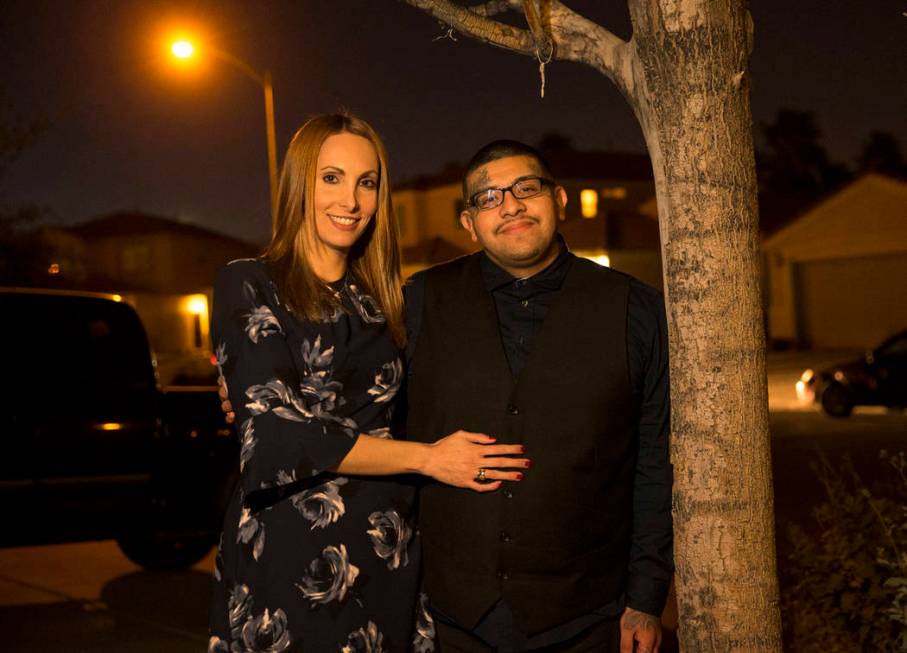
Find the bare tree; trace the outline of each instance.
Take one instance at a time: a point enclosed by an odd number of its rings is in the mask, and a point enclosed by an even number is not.
[[[670,338],[676,574],[681,648],[688,651],[779,651],[781,647],[776,570],[763,327],[759,283],[756,185],[750,113],[748,61],[752,45],[752,22],[744,0],[628,0],[634,36],[627,42],[556,0],[495,0],[467,8],[447,0],[405,0],[461,34],[538,59],[544,76],[544,63],[555,59],[589,64],[616,84],[633,109],[642,129],[653,165],[659,215]],[[507,11],[520,12],[527,27],[504,24],[494,17]]]

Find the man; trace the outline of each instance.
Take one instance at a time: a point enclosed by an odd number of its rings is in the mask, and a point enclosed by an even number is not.
[[[487,494],[431,483],[420,490],[420,519],[425,579],[441,653],[540,651],[570,653],[589,651],[654,653],[661,642],[660,620],[672,575],[671,470],[668,453],[669,418],[666,326],[660,293],[629,277],[572,255],[557,232],[557,221],[564,219],[567,197],[537,150],[516,141],[496,141],[482,148],[469,163],[463,184],[465,208],[459,219],[483,251],[416,274],[406,288],[408,334],[407,437],[431,443],[440,434],[462,429],[495,435],[500,443],[523,443],[533,464],[523,480]],[[476,469],[478,480],[494,481],[498,469]]]
[[[660,620],[672,572],[671,469],[668,453],[668,402],[667,347],[663,303],[659,294],[632,278],[572,255],[557,232],[557,222],[564,218],[567,198],[538,151],[516,141],[496,141],[479,150],[467,167],[461,222],[483,251],[416,274],[407,288],[408,349],[407,432],[410,439],[426,441],[457,429],[489,433],[502,442],[524,444],[533,465],[524,480],[487,495],[433,483],[421,489],[420,514],[426,589],[431,601],[442,653],[492,651],[656,651],[661,639]],[[494,480],[495,469],[478,469],[477,478]]]

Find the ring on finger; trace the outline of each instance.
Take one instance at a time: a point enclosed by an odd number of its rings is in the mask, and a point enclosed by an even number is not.
[[[486,470],[484,467],[480,467],[476,476],[476,480],[480,482],[485,482],[487,479],[486,474]]]

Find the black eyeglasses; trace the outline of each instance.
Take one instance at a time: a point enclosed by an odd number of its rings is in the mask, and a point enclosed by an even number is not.
[[[503,203],[505,192],[510,191],[515,199],[527,199],[541,194],[546,187],[554,185],[555,181],[539,177],[528,177],[517,181],[507,187],[486,189],[471,196],[465,206],[484,210],[496,208]]]

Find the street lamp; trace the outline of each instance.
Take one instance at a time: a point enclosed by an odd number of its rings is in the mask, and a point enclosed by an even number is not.
[[[238,69],[249,78],[263,88],[266,129],[272,229],[276,222],[277,192],[277,168],[272,77],[270,71],[259,73],[246,63],[237,57],[220,49],[212,47],[206,47],[206,52]],[[177,40],[172,43],[170,49],[172,56],[181,59],[189,59],[195,55],[196,49],[193,43],[187,40]]]

